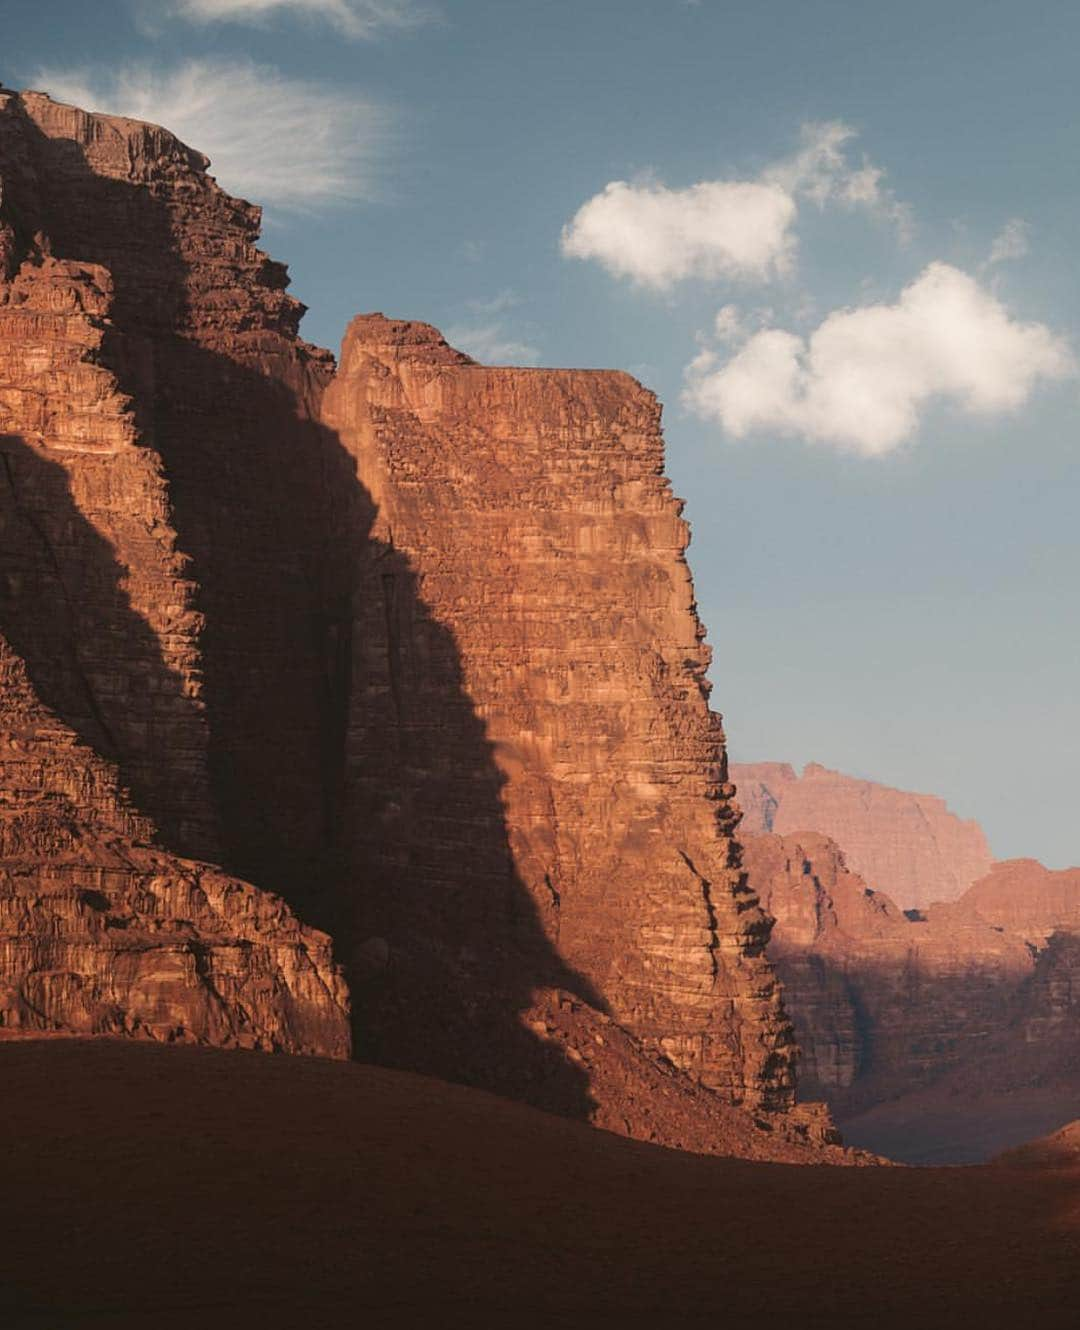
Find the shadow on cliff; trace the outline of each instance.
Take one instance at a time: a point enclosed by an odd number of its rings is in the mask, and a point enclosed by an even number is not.
[[[307,415],[329,367],[316,356],[307,360],[255,325],[237,334],[248,365],[176,335],[200,313],[187,305],[191,269],[180,253],[165,195],[94,174],[76,142],[48,139],[27,123],[54,255],[108,266],[114,281],[113,325],[102,356],[133,400],[142,437],[162,457],[174,524],[205,624],[200,640],[212,805],[226,868],[285,897],[304,920],[332,932],[353,993],[356,1055],[480,1086],[569,1115],[586,1117],[591,1107],[586,1074],[520,1022],[536,988],[559,988],[601,1009],[602,1001],[551,947],[510,853],[500,792],[502,782],[482,723],[465,691],[456,643],[418,596],[415,575],[402,554],[369,536],[376,510],[338,436]],[[56,643],[72,633],[61,597],[41,631],[25,596],[15,644],[49,704],[99,750],[116,761],[118,748],[85,720],[101,697],[73,668],[54,684]],[[160,687],[171,682],[150,627],[129,608],[97,629],[103,651],[112,643],[118,671],[136,654],[154,661]],[[87,527],[58,468],[21,447],[18,466],[32,466],[66,523]],[[128,781],[145,811],[161,806],[161,791],[182,779],[168,748],[159,744],[143,763],[158,783]],[[82,557],[121,593],[122,573],[105,541],[89,528],[78,542]],[[191,851],[181,827],[160,816],[163,843],[182,854]],[[268,262],[256,279],[272,292],[286,286],[285,268]],[[288,337],[299,313],[286,310],[279,326]],[[26,235],[40,228],[22,218]]]
[[[204,762],[205,722],[196,702],[187,693],[184,680],[162,660],[160,640],[145,619],[132,608],[112,546],[77,506],[66,468],[17,435],[0,434],[0,631],[24,663],[38,699],[70,727],[79,741],[116,766],[134,809],[163,828],[166,840],[193,857],[207,857],[217,847],[208,809]]]
[[[991,1069],[1002,1062],[1001,1041],[1016,1044],[1008,1059],[1022,1080],[1030,1058],[1017,1052],[1026,1042],[1017,1035],[1035,979],[986,967],[951,973],[919,958],[916,939],[910,940],[889,960],[830,954],[789,943],[768,952],[784,985],[802,1059],[799,1077],[799,1098],[825,1100],[840,1120],[965,1073],[986,1088],[1003,1077]],[[847,1075],[841,1078],[829,1071],[838,1051],[847,1054]]]

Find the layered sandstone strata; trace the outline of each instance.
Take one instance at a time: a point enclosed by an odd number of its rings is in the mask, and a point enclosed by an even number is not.
[[[256,826],[279,816],[287,833],[312,802],[311,794],[284,808],[310,772],[310,745],[295,753],[298,776],[271,800],[259,760],[291,739],[293,690],[279,686],[291,666],[271,672],[281,721],[273,730],[266,684],[247,660],[230,675],[237,642],[282,648],[299,633],[272,598],[242,607],[234,573],[219,579],[227,507],[254,474],[255,441],[273,417],[283,468],[304,443],[288,410],[326,360],[294,344],[299,306],[283,293],[284,274],[254,248],[258,213],[221,193],[205,175],[206,160],[157,127],[85,114],[36,94],[0,94],[0,955],[0,1025],[7,1031],[70,1029],[345,1055],[349,1044],[347,1001],[326,936],[300,924],[281,901],[188,856],[255,860]],[[250,504],[233,505],[233,539],[250,538]],[[272,558],[277,575],[299,579],[304,571]]]
[[[820,832],[842,848],[847,864],[873,888],[886,893],[903,909],[920,909],[935,902],[954,900],[989,870],[994,860],[978,823],[959,819],[938,797],[893,789],[875,782],[854,778],[812,762],[797,776],[793,768],[783,763],[732,764],[731,773],[743,812],[743,834]]]
[[[350,969],[360,1055],[477,1083],[635,1134],[707,1144],[716,1098],[770,1110],[791,1104],[791,1032],[764,949],[769,925],[740,871],[719,721],[707,711],[703,641],[684,557],[687,532],[665,478],[656,400],[623,374],[482,370],[424,326],[361,318],[349,332],[341,372],[321,410],[334,362],[296,337],[302,306],[285,293],[286,272],[257,249],[258,209],[225,195],[206,173],[207,160],[162,129],[3,92],[0,103],[3,522],[0,526],[8,687],[0,707],[10,819],[4,921],[11,1022],[341,1052],[345,1001],[324,937],[299,924],[280,901],[230,875],[280,893],[305,921],[331,928]],[[812,1112],[789,1129],[806,1137],[828,1133]]]
[[[533,984],[556,981],[609,1013],[648,1049],[730,1099],[778,1107],[790,1101],[789,1029],[764,951],[769,926],[740,872],[720,721],[707,707],[706,649],[684,554],[689,534],[664,474],[659,405],[637,382],[619,373],[484,368],[452,350],[432,327],[372,315],[351,324],[324,416],[351,452],[378,509],[358,591],[347,752],[350,853],[374,888],[357,896],[354,936],[382,938],[397,956],[426,953],[448,982],[491,961],[476,954],[483,938],[527,955]],[[376,1035],[390,1057],[400,1037],[392,1022]]]

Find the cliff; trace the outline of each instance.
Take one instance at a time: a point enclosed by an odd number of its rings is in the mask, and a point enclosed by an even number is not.
[[[785,835],[816,831],[834,840],[842,848],[847,864],[877,891],[886,892],[901,909],[921,909],[937,901],[953,901],[990,868],[994,860],[978,823],[959,819],[935,796],[898,790],[870,781],[853,778],[811,762],[799,776],[787,763],[732,764],[731,773],[743,812],[741,833],[751,835],[772,832]]]
[[[192,859],[224,858],[222,745],[213,741],[223,693],[214,671],[212,596],[181,530],[191,502],[186,459],[211,439],[224,454],[242,444],[216,416],[222,402],[240,399],[246,353],[276,355],[297,315],[271,265],[252,247],[255,211],[226,198],[202,173],[206,161],[154,126],[94,117],[36,95],[0,94],[0,592],[0,791],[2,1029],[107,1031],[343,1055],[349,1044],[346,995],[325,935],[299,923],[281,900]],[[224,339],[237,348],[232,358],[204,349]],[[198,516],[210,541],[213,513]]]
[[[848,868],[838,846],[823,835],[746,837],[745,854],[750,880],[776,921],[769,952],[780,973],[802,1053],[800,1081],[805,1094],[825,1097],[840,1111],[918,1087],[981,1052],[987,1039],[1008,1021],[1013,994],[1034,970],[1033,956],[1024,942],[950,906],[935,907],[915,921]]]
[[[431,327],[366,316],[351,325],[336,378],[332,356],[298,339],[302,306],[286,293],[287,273],[257,248],[259,210],[217,188],[202,157],[161,128],[57,105],[42,95],[0,93],[0,428],[3,452],[1,786],[4,797],[6,1026],[110,1030],[343,1054],[348,1043],[345,990],[326,931],[351,987],[358,1055],[483,1086],[631,1134],[718,1150],[725,1106],[786,1110],[793,1100],[792,1034],[764,948],[769,925],[740,869],[720,722],[707,708],[704,647],[684,555],[688,534],[665,477],[657,401],[624,374],[483,369],[448,347]],[[810,1110],[775,1124],[773,1137],[828,1134]]]
[[[972,885],[956,904],[959,909],[1020,937],[1040,949],[1056,931],[1080,933],[1080,868],[1052,871],[1034,859],[1017,859],[997,862],[988,874]]]
[[[1050,872],[1030,860],[998,865],[957,902],[906,913],[849,869],[838,846],[823,835],[747,836],[744,853],[750,881],[776,922],[768,951],[781,977],[801,1052],[799,1082],[804,1095],[825,1099],[860,1145],[914,1160],[977,1159],[1006,1141],[1049,1129],[1064,1105],[1080,1095],[1080,1057],[1076,1021],[1080,1005],[1080,874]]]
[[[534,983],[566,987],[608,1012],[645,1047],[731,1100],[778,1107],[790,1101],[789,1031],[763,951],[768,925],[740,873],[719,719],[709,712],[704,674],[708,661],[684,555],[688,532],[664,474],[658,403],[625,374],[485,368],[468,362],[428,326],[371,316],[355,319],[345,339],[339,373],[327,395],[325,417],[357,460],[358,476],[378,507],[370,538],[394,551],[398,564],[369,553],[357,599],[366,617],[357,624],[348,743],[352,852],[374,890],[360,894],[355,935],[384,937],[395,954],[434,947],[446,975],[466,968],[448,951],[460,941],[471,957],[505,939],[530,956]],[[400,1015],[373,1032],[384,1056],[400,1038]]]

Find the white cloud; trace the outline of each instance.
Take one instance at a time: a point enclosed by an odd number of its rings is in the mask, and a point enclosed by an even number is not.
[[[541,352],[534,346],[517,339],[507,332],[502,322],[496,320],[482,324],[458,324],[446,329],[445,336],[448,343],[484,364],[534,366],[539,362]]]
[[[259,23],[282,13],[288,12],[330,24],[345,36],[355,39],[370,40],[390,31],[414,28],[430,20],[434,13],[429,7],[416,4],[413,0],[175,0],[171,7],[172,12],[191,21],[206,24],[218,22]]]
[[[41,69],[34,82],[55,98],[92,109],[160,123],[212,159],[212,171],[225,190],[279,208],[303,211],[338,202],[377,197],[376,174],[391,135],[388,111],[353,94],[336,91],[322,83],[288,78],[275,69],[244,61],[191,60],[169,71],[137,63],[103,76],[79,70]]]
[[[747,335],[743,315],[739,308],[733,304],[726,304],[718,311],[714,321],[714,335],[718,341],[724,344],[732,344],[743,340]]]
[[[794,230],[800,202],[865,210],[894,224],[905,238],[910,228],[910,213],[883,184],[884,172],[864,157],[858,167],[850,164],[845,151],[855,132],[840,122],[804,125],[797,153],[769,167],[754,181],[705,181],[677,190],[651,180],[637,183],[614,181],[586,202],[562,231],[561,249],[567,257],[596,260],[613,275],[662,290],[685,278],[767,281],[791,271],[796,247]]]
[[[795,245],[791,230],[797,212],[793,198],[780,186],[758,182],[704,182],[676,191],[654,183],[635,185],[617,180],[585,203],[562,232],[561,251],[568,257],[598,260],[613,276],[629,278],[641,284],[662,289],[690,276],[766,280],[788,270]]]
[[[1030,227],[1027,222],[1019,218],[1014,218],[1009,220],[994,240],[985,267],[1022,258],[1028,254]]]
[[[688,367],[684,401],[701,417],[718,421],[735,438],[762,431],[796,435],[869,456],[886,454],[916,433],[924,406],[933,398],[950,400],[969,413],[989,415],[1013,410],[1024,404],[1039,379],[1059,379],[1075,373],[1075,363],[1067,343],[1042,324],[1017,322],[997,299],[961,270],[940,262],[929,265],[895,302],[833,311],[807,339],[777,328],[756,332],[724,363],[713,351],[703,350]]]

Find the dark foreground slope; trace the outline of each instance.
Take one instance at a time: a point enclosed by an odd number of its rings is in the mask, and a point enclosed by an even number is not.
[[[408,1326],[421,1325],[680,1326],[1063,1326],[1072,1324],[1080,1288],[1080,1169],[1069,1154],[1051,1153],[1046,1166],[919,1170],[804,1167],[699,1157],[617,1137],[460,1087],[368,1066],[210,1050],[55,1040],[0,1046],[6,1118],[0,1153],[6,1231],[0,1247],[0,1324],[12,1326]]]

